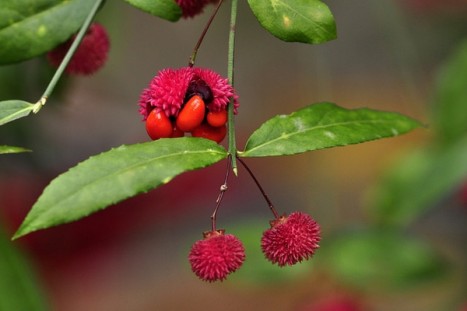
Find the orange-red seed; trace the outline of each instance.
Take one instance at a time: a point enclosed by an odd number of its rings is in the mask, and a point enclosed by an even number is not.
[[[226,124],[228,117],[227,111],[226,110],[222,110],[218,112],[209,112],[207,115],[207,121],[211,126],[216,127],[220,127]]]
[[[154,108],[149,114],[146,120],[146,130],[148,134],[152,140],[156,140],[160,138],[167,138],[172,136],[173,126],[170,120],[163,111],[157,111]]]
[[[205,115],[205,105],[203,99],[199,95],[195,95],[189,99],[180,112],[176,120],[176,125],[181,131],[186,132],[190,132],[199,126],[203,122]]]
[[[191,132],[193,137],[200,137],[212,140],[218,143],[219,143],[225,138],[227,131],[227,130],[225,125],[220,127],[214,127],[206,123],[203,123],[198,127]]]

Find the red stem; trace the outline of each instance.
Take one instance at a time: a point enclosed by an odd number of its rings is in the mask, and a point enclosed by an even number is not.
[[[220,0],[217,5],[210,17],[210,18],[205,26],[201,35],[199,38],[197,43],[190,58],[188,65],[189,67],[193,67],[194,66],[196,57],[201,44],[213,20],[222,4],[223,0]]]

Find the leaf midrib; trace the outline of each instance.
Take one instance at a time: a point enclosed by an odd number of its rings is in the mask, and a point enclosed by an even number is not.
[[[199,154],[206,153],[208,150],[202,150],[204,151],[188,152],[186,151],[174,153],[175,154],[166,155],[155,158],[145,161],[139,162],[124,169],[118,171],[114,173],[108,174],[92,181],[92,182],[88,183],[80,189],[84,189],[88,188],[104,179],[108,178],[111,176],[116,176],[133,168],[137,166],[143,165],[149,163],[153,161],[171,157],[178,155],[185,154]],[[80,190],[68,195],[62,195],[62,197],[59,201],[55,201],[55,202],[52,206],[56,206],[68,199],[77,196],[77,194],[83,192]],[[45,216],[51,213],[52,209],[49,209],[41,213]],[[44,205],[43,200],[39,200],[33,207],[33,208],[38,205]],[[208,149],[210,153],[214,153],[223,154],[222,152],[216,151],[212,149]],[[39,229],[38,227],[34,229]]]
[[[13,120],[17,119],[16,116],[20,115],[28,111],[28,110],[32,111],[32,104],[28,104],[31,106],[24,107],[24,108],[20,110],[16,110],[17,111],[11,114],[7,114],[5,117],[1,118],[0,119],[0,125],[3,125]],[[10,109],[14,111],[15,111],[14,109]]]
[[[6,154],[17,153],[26,152],[30,152],[31,150],[21,147],[12,146],[4,145],[0,145],[0,154]]]
[[[262,148],[267,145],[283,139],[287,139],[292,136],[302,134],[311,131],[319,129],[324,129],[332,126],[336,126],[349,124],[354,123],[383,123],[392,122],[389,120],[352,120],[354,121],[350,121],[328,124],[329,125],[324,125],[311,127],[302,131],[299,131],[288,134],[282,135],[263,144],[253,147],[255,148],[249,149],[244,151],[244,154],[247,154],[258,148]],[[247,145],[248,147],[248,142]]]
[[[107,174],[96,179],[95,179],[91,182],[86,184],[82,189],[86,188],[91,185],[99,182],[102,180],[109,178],[111,176],[117,176],[131,170],[136,167],[140,166],[145,165],[154,161],[172,157],[184,154],[192,154],[213,153],[217,153],[222,154],[219,152],[215,151],[211,149],[208,149],[211,151],[207,152],[206,150],[193,152],[188,152],[186,151],[174,153],[169,155],[165,155],[154,158],[136,163],[121,170],[116,171],[110,174]],[[74,194],[70,195],[71,197],[75,195],[75,194],[79,192],[75,192]],[[59,201],[62,202],[63,200]]]

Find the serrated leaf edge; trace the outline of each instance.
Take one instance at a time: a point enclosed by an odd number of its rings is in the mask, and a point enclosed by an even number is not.
[[[107,154],[113,150],[125,149],[128,145],[123,145],[118,147],[94,156],[92,156],[56,177],[44,190],[43,194],[38,199],[31,209],[31,211],[41,202],[43,201],[43,196],[49,187],[56,183],[59,178],[83,165],[87,165],[87,161],[97,158],[103,154]],[[207,149],[193,152],[191,151],[186,151],[174,153],[155,158],[151,158],[150,160],[130,166],[131,167],[142,165],[141,163],[149,163],[152,161],[183,154],[196,154],[209,153],[223,155],[223,159],[227,156],[227,152],[222,152],[209,148]],[[11,239],[13,240],[38,230],[48,228],[53,226],[41,227],[33,227],[32,230],[26,230],[28,227],[28,220],[29,212],[28,214]],[[95,211],[99,211],[112,204],[119,202],[136,195],[146,192],[151,189],[155,189],[161,185],[165,184],[183,172],[182,172],[170,177],[164,179],[153,187],[148,187],[147,189],[143,189],[129,196],[127,196],[102,207],[96,209]],[[87,186],[117,173],[113,173],[94,180],[81,189],[85,188]],[[65,199],[61,199],[53,204],[54,205],[60,204]],[[65,198],[68,199],[74,196],[77,192]],[[129,169],[124,169],[117,172],[123,172]],[[193,170],[197,168],[184,171],[185,172]],[[47,214],[46,210],[45,214]]]

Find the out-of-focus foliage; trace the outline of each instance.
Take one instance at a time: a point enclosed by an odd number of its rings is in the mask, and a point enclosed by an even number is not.
[[[26,60],[44,53],[70,38],[80,27],[88,14],[95,1],[91,0],[73,0],[69,1],[49,0],[36,1],[34,0],[3,0],[0,9],[0,42],[2,42],[0,50],[0,65],[8,64]]]
[[[408,225],[428,209],[434,207],[444,197],[450,194],[460,187],[461,183],[467,179],[467,42],[466,40],[458,48],[442,69],[435,89],[431,130],[435,132],[435,138],[429,145],[410,151],[405,158],[401,158],[398,164],[390,168],[375,191],[375,201],[370,213],[381,223],[387,224]]]
[[[0,226],[0,310],[32,310],[37,311],[48,310],[43,293],[39,288],[33,271],[26,260],[23,255],[10,240],[6,235]]]
[[[362,230],[344,231],[335,237],[323,241],[318,259],[321,264],[328,268],[329,272],[350,286],[366,289],[377,290],[406,290],[415,286],[428,283],[433,284],[445,276],[446,266],[438,253],[421,241],[395,230],[361,229]]]

